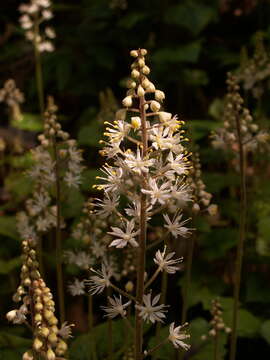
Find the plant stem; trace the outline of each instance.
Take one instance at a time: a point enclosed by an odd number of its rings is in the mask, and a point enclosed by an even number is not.
[[[136,298],[129,294],[123,290],[119,288],[115,285],[110,282],[110,286],[116,291],[120,293],[122,295],[133,301],[136,301]]]
[[[108,360],[112,360],[113,358],[113,342],[112,325],[112,321],[109,317],[107,320],[108,330]],[[108,287],[107,289],[107,297],[109,297],[111,293],[110,289]]]
[[[36,83],[38,96],[41,119],[43,119],[44,111],[45,110],[44,105],[44,93],[43,78],[41,60],[40,53],[38,49],[38,44],[37,39],[39,35],[39,25],[37,19],[35,20],[34,29],[34,34],[35,38],[34,43],[35,63],[35,67]]]
[[[168,342],[168,338],[165,339],[160,343],[145,353],[143,357],[145,357],[151,354],[157,350],[162,346]]]
[[[62,324],[65,320],[65,312],[64,289],[63,282],[62,259],[62,249],[61,226],[61,188],[60,183],[59,164],[59,160],[57,146],[55,137],[53,139],[53,147],[55,162],[55,166],[56,188],[56,200],[57,214],[56,237],[56,260],[57,282],[57,290],[59,302],[59,306],[60,320]]]
[[[140,225],[139,246],[138,251],[137,274],[137,279],[136,300],[137,304],[142,304],[144,291],[144,284],[145,264],[146,242],[147,221],[146,214],[147,203],[145,194],[141,192],[140,207]],[[135,360],[141,360],[143,355],[142,353],[143,337],[143,326],[142,319],[139,315],[139,311],[140,310],[136,309],[135,318]],[[139,106],[141,121],[141,129],[142,151],[142,159],[145,158],[148,146],[147,132],[146,127],[146,117],[144,103],[145,105],[145,99],[142,95],[139,99]],[[143,173],[143,181],[146,182],[145,175]]]
[[[145,289],[147,289],[157,277],[160,272],[160,268],[158,267],[155,272],[149,280],[145,285]]]
[[[95,334],[93,330],[93,297],[94,296],[90,295],[88,297],[88,333],[89,331],[91,345],[93,358],[95,360],[97,359],[96,349]]]
[[[241,276],[242,266],[244,251],[244,246],[246,226],[247,199],[246,188],[245,154],[244,147],[242,141],[241,130],[241,126],[239,116],[236,116],[236,124],[238,139],[239,148],[240,172],[240,213],[239,236],[239,240],[237,246],[237,250],[235,268],[234,298],[233,309],[233,314],[232,331],[230,347],[230,360],[234,360],[236,355],[237,337],[238,313],[239,302],[240,292]]]
[[[161,292],[161,296],[160,303],[163,304],[166,302],[167,287],[168,281],[168,275],[166,271],[163,271],[162,275]],[[161,328],[161,323],[159,322],[157,323],[156,332],[156,337],[158,338]]]
[[[188,301],[189,295],[189,291],[191,280],[192,265],[193,257],[194,246],[196,233],[194,231],[191,237],[188,241],[187,261],[186,265],[185,278],[183,290],[183,300],[182,311],[181,322],[183,325],[186,321],[187,317]]]
[[[218,350],[218,339],[219,341],[218,336],[218,331],[214,339],[214,360],[218,360],[219,359]]]

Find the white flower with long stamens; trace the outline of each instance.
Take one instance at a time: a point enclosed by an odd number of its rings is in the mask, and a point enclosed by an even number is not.
[[[105,196],[103,200],[97,199],[96,206],[97,207],[100,209],[96,210],[96,214],[102,217],[105,217],[111,215],[119,205],[119,195],[113,193],[111,197],[106,193],[105,192]]]
[[[138,199],[136,200],[134,200],[131,206],[127,208],[125,208],[125,211],[128,216],[133,217],[136,222],[138,223],[140,218],[141,206],[140,200]],[[146,210],[147,221],[151,219],[151,216],[149,214],[152,209],[152,205],[149,205]]]
[[[142,159],[141,155],[140,150],[141,149],[137,148],[137,153],[135,158],[135,155],[133,153],[129,153],[125,154],[126,157],[125,162],[130,169],[139,174],[142,174],[142,172],[146,173],[149,172],[149,167],[153,165],[154,161],[154,159]]]
[[[139,230],[138,230],[134,232],[135,223],[134,219],[130,221],[126,221],[126,229],[124,232],[122,229],[115,227],[111,227],[113,231],[107,233],[109,234],[117,237],[117,239],[113,240],[109,247],[111,247],[115,246],[117,248],[122,248],[126,246],[129,244],[134,247],[138,247],[138,243],[135,239],[138,234],[139,234]]]
[[[167,312],[165,309],[167,306],[163,304],[159,305],[156,305],[158,302],[160,298],[160,294],[154,297],[152,301],[152,298],[151,300],[152,294],[150,293],[146,295],[143,295],[143,304],[145,305],[136,305],[136,308],[140,311],[139,316],[143,318],[144,321],[155,323],[156,322],[163,322],[163,319],[166,318],[165,312]]]
[[[104,166],[102,170],[106,177],[97,177],[97,179],[103,180],[107,182],[106,184],[98,185],[98,189],[102,189],[106,192],[113,192],[118,190],[122,180],[123,170],[120,168],[115,168],[107,166]]]
[[[168,182],[164,183],[159,187],[155,179],[151,178],[150,177],[149,184],[149,188],[151,189],[142,189],[141,191],[146,194],[150,195],[151,199],[151,204],[153,205],[157,202],[161,204],[162,205],[164,205],[166,201],[167,200],[172,196],[168,193],[170,193],[171,182]]]
[[[108,297],[108,302],[109,300],[110,305],[106,307],[104,306],[101,307],[107,314],[104,316],[112,319],[119,315],[122,317],[125,317],[127,312],[125,309],[130,305],[131,301],[126,302],[128,303],[123,304],[121,294],[119,298],[116,298],[118,297],[114,295],[114,298]]]
[[[117,120],[119,121],[115,121],[114,124],[108,123],[111,127],[107,127],[105,132],[104,135],[110,138],[110,142],[114,143],[118,143],[122,141],[129,132],[131,127],[131,125],[121,120]]]
[[[185,237],[189,236],[192,230],[183,226],[184,225],[189,221],[189,219],[183,220],[185,221],[179,221],[181,220],[183,215],[182,214],[178,215],[175,219],[171,221],[168,215],[167,214],[163,215],[165,222],[166,220],[166,225],[164,225],[173,236],[176,237],[180,236]]]
[[[110,279],[112,275],[112,270],[108,267],[103,263],[102,265],[102,269],[101,271],[97,271],[93,269],[90,270],[98,275],[90,276],[90,280],[86,280],[85,283],[90,286],[90,288],[89,292],[91,295],[98,294],[103,292],[105,288],[110,286]]]
[[[190,185],[183,182],[176,181],[176,183],[172,185],[170,190],[171,197],[178,201],[179,205],[183,205],[181,207],[185,206],[187,203],[192,201],[192,194]]]
[[[189,169],[190,169],[190,164],[189,164],[185,155],[186,154],[181,154],[177,155],[174,159],[173,153],[171,151],[167,157],[168,165],[170,168],[170,170],[165,174],[167,175],[172,174],[185,175],[187,174]]]
[[[174,323],[171,323],[169,330],[169,338],[168,336],[169,341],[171,341],[175,348],[179,348],[180,347],[187,351],[190,349],[190,345],[186,344],[183,340],[190,338],[190,335],[185,333],[182,329],[186,327],[189,324],[185,323],[184,325],[176,327],[175,328]]]
[[[168,253],[166,256],[166,245],[162,253],[159,249],[156,253],[155,256],[154,261],[159,267],[160,271],[164,271],[170,274],[175,274],[179,269],[179,267],[174,265],[181,263],[183,261],[183,257],[175,259],[172,259],[172,258],[175,254],[175,252]]]
[[[68,289],[72,296],[77,296],[85,294],[85,286],[84,281],[80,281],[79,279],[75,279],[73,283],[71,283],[68,285]]]

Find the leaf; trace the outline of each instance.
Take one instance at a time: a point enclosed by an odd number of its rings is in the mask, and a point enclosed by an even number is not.
[[[195,41],[185,45],[172,48],[162,48],[154,53],[152,57],[153,62],[154,62],[161,65],[164,64],[177,63],[181,62],[196,63],[199,57],[200,52],[202,47],[201,41]]]
[[[32,340],[25,338],[15,335],[11,334],[7,332],[0,332],[0,348],[10,348],[27,347],[31,347]]]
[[[197,1],[190,1],[183,3],[170,7],[167,12],[165,16],[165,21],[169,24],[179,25],[189,30],[193,35],[197,35],[212,21],[216,20],[217,16],[217,11],[212,7],[207,6]]]
[[[22,130],[35,131],[37,132],[42,130],[43,128],[42,120],[41,119],[40,115],[29,113],[23,113],[22,119],[21,120],[17,120],[12,122],[12,126]]]
[[[228,228],[220,228],[218,229],[212,229],[212,231],[208,233],[202,234],[201,238],[201,242],[203,245],[204,249],[203,253],[205,258],[210,261],[220,258],[226,255],[227,252],[236,245],[238,233],[236,229]]]
[[[261,272],[258,277],[258,275],[254,273],[253,275],[252,273],[247,277],[246,294],[246,301],[249,302],[267,303],[270,302],[270,293],[268,289],[265,285],[267,282],[267,278]]]
[[[14,172],[9,175],[9,176],[5,178],[5,186],[7,190],[8,191],[12,194],[13,194],[16,199],[16,202],[19,202],[25,199],[31,192],[33,188],[30,179],[23,175]]]
[[[63,216],[69,218],[79,216],[84,202],[84,198],[80,191],[77,189],[72,188],[68,188],[68,196],[64,204],[63,209]]]
[[[16,220],[15,216],[0,216],[0,234],[17,240],[18,239],[18,235],[16,229]]]
[[[149,16],[145,13],[141,13],[137,12],[136,13],[132,13],[122,17],[118,23],[119,26],[124,28],[126,29],[130,29],[134,27],[136,25],[143,20]]]
[[[268,321],[263,322],[260,329],[260,332],[263,338],[270,344],[270,320],[266,320]]]
[[[240,309],[238,312],[238,327],[237,331],[238,335],[242,337],[246,337],[250,338],[258,335],[260,331],[261,325],[261,320],[249,311],[245,309]],[[223,317],[224,321],[227,326],[232,327],[232,306],[225,309],[224,308]]]
[[[13,270],[17,268],[18,268],[21,263],[21,257],[17,257],[10,260],[5,261],[0,259],[0,274],[4,275],[8,274]]]
[[[165,360],[172,359],[174,354],[175,350],[172,344],[170,343],[166,343],[157,350],[154,354],[156,354],[158,360]],[[166,327],[162,327],[159,333],[159,336],[155,336],[151,337],[151,338],[148,345],[148,350],[154,347],[164,340],[164,338],[168,337],[169,331],[169,326],[164,326]]]

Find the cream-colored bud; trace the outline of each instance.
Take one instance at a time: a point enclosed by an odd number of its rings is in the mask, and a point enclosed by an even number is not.
[[[145,104],[144,107],[145,110],[148,110],[149,106],[148,104]]]
[[[59,355],[63,355],[67,350],[67,344],[61,339],[60,339],[57,346],[57,352]]]
[[[34,360],[34,358],[32,353],[29,349],[29,351],[27,351],[23,354],[22,359],[23,360]]]
[[[162,102],[165,98],[165,93],[163,91],[157,90],[155,92],[155,98],[157,101],[161,101]]]
[[[150,80],[149,82],[148,78],[145,77],[143,81],[142,82],[142,87],[143,85],[144,89],[147,89],[149,86],[150,84]]]
[[[43,343],[39,338],[35,338],[33,345],[33,348],[37,351],[38,351],[42,348],[43,344]]]
[[[200,207],[198,203],[195,203],[192,208],[192,210],[194,213],[198,213],[200,211]]]
[[[252,124],[251,123],[250,128],[253,132],[256,132],[258,129],[258,125],[256,124]]]
[[[146,92],[155,92],[155,88],[154,84],[150,82],[149,85],[146,90],[148,91]]]
[[[143,74],[148,75],[150,72],[150,68],[148,66],[144,66],[142,69]]]
[[[37,315],[36,313],[34,319],[35,323],[40,323],[42,321],[42,317],[41,314],[38,313]]]
[[[43,337],[47,338],[49,336],[50,332],[50,330],[46,327],[42,327],[39,332],[39,334]]]
[[[131,76],[136,79],[139,78],[140,74],[140,72],[138,70],[134,69],[133,69],[131,73]]]
[[[44,139],[41,143],[42,146],[46,148],[47,147],[49,146],[49,141],[46,139]]]
[[[139,97],[144,96],[145,92],[142,86],[140,84],[138,87],[137,94]]]
[[[58,321],[56,317],[54,316],[52,316],[52,317],[48,319],[48,323],[52,326],[53,325],[57,325]]]
[[[208,212],[210,216],[215,216],[217,214],[218,210],[218,206],[215,204],[211,204],[207,209]]]
[[[31,285],[31,281],[30,278],[25,278],[23,282],[25,286],[30,286]]]
[[[56,356],[54,352],[50,347],[47,351],[47,355],[46,353],[47,357],[47,360],[55,360]]]
[[[172,114],[170,113],[161,111],[161,112],[158,113],[160,121],[163,122],[169,121],[172,117]]]
[[[43,308],[43,304],[40,302],[39,302],[35,304],[35,310],[37,311],[41,311]]]
[[[143,58],[141,58],[138,60],[138,64],[141,68],[145,67],[145,62]]]
[[[134,57],[138,57],[138,51],[134,50],[131,50],[130,52],[130,56]]]
[[[141,55],[145,56],[147,54],[147,50],[145,49],[141,49]]]
[[[12,321],[16,318],[17,312],[17,310],[13,310],[9,311],[6,315],[6,317],[8,321]]]
[[[128,107],[132,106],[132,97],[130,96],[128,96],[124,98],[122,102],[122,103],[124,107]]]
[[[58,339],[57,335],[53,332],[54,333],[50,333],[50,335],[48,337],[49,342],[53,345],[54,345],[56,344]]]
[[[131,117],[131,124],[134,129],[139,129],[141,126],[141,118],[139,117]]]
[[[151,101],[150,106],[151,110],[154,112],[156,112],[160,110],[160,105],[161,107],[160,103],[159,103],[156,101]]]

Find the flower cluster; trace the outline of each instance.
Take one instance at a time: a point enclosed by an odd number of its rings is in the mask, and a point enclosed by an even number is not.
[[[228,73],[227,81],[228,89],[227,93],[224,114],[224,127],[217,130],[217,132],[213,135],[212,144],[215,148],[229,149],[237,153],[239,152],[239,141],[244,148],[246,153],[255,151],[259,148],[266,145],[269,138],[268,132],[259,129],[259,126],[254,122],[249,110],[243,105],[244,101],[239,92],[240,87],[239,87],[236,76]]]
[[[220,331],[221,332],[222,331],[228,334],[231,332],[231,329],[225,325],[222,315],[222,310],[221,305],[218,299],[213,299],[212,302],[211,312],[212,318],[210,322],[211,328],[207,334],[211,337],[217,337]],[[207,335],[203,335],[201,340],[205,340],[207,339]]]
[[[109,247],[123,250],[130,249],[137,254],[138,262],[136,267],[137,275],[137,285],[136,296],[132,296],[133,286],[129,288],[131,293],[119,292],[135,302],[136,318],[136,324],[142,320],[153,323],[165,321],[167,305],[159,304],[160,294],[153,296],[151,290],[146,291],[160,272],[164,271],[173,275],[178,269],[177,265],[183,259],[173,259],[174,253],[166,253],[166,247],[162,251],[157,251],[154,262],[158,267],[152,276],[145,276],[144,260],[146,247],[149,242],[147,229],[153,218],[158,218],[162,221],[161,213],[165,211],[164,218],[164,226],[168,233],[175,237],[182,236],[189,236],[190,230],[185,225],[187,220],[182,220],[181,209],[192,200],[192,189],[187,180],[187,176],[191,167],[184,145],[186,140],[182,129],[183,121],[179,120],[177,116],[162,110],[162,105],[165,95],[163,91],[157,89],[148,77],[150,70],[145,61],[146,49],[131,50],[131,55],[134,59],[131,69],[131,77],[127,82],[128,91],[122,102],[123,108],[117,111],[114,123],[108,123],[104,134],[108,141],[103,141],[104,147],[101,154],[107,157],[108,161],[103,167],[103,176],[98,178],[103,182],[95,188],[104,191],[104,199],[97,201],[95,214],[103,218],[114,214],[115,222],[108,233],[112,238]],[[113,284],[111,269],[103,264],[102,271],[94,271],[95,275],[90,278],[89,285],[91,294],[100,294],[106,287],[111,287],[116,291],[120,290]],[[125,315],[125,309],[130,303],[123,304],[121,299],[115,297],[109,299],[110,307],[104,309],[108,316]],[[175,346],[187,349],[187,345],[177,340],[180,327],[171,330]],[[122,204],[128,204],[123,209]],[[175,216],[169,216],[173,211]]]
[[[22,117],[20,106],[24,101],[24,94],[18,89],[14,80],[10,79],[5,82],[3,87],[0,91],[0,103],[2,102],[6,103],[9,108],[11,112],[11,118],[15,120],[19,121],[23,118]]]
[[[212,216],[216,215],[217,211],[217,204],[211,204],[212,194],[206,191],[206,186],[202,179],[202,175],[200,157],[198,152],[192,152],[192,168],[190,172],[189,180],[192,188],[193,188],[193,198],[194,202],[193,207],[193,211],[196,213],[202,210],[206,210]]]
[[[25,35],[27,40],[31,41],[36,49],[40,52],[50,52],[54,51],[54,46],[52,42],[56,35],[54,29],[50,26],[44,26],[44,29],[41,30],[41,25],[42,25],[53,17],[53,14],[51,8],[52,5],[50,0],[30,0],[29,4],[22,4],[18,7],[21,14],[19,21],[23,30],[25,30]]]
[[[254,55],[250,58],[248,58],[247,54],[243,54],[242,58],[242,62],[239,70],[236,76],[239,82],[243,83],[243,88],[248,91],[251,91],[252,95],[256,98],[260,98],[264,92],[263,82],[269,78],[270,74],[270,60],[269,55],[266,50],[264,45],[263,38],[263,34],[259,32],[256,37]]]
[[[58,356],[64,356],[67,350],[67,345],[65,340],[70,336],[70,325],[64,324],[59,329],[58,320],[55,316],[55,305],[51,291],[46,285],[39,272],[39,264],[37,260],[35,248],[32,239],[22,241],[22,249],[23,253],[22,257],[21,278],[21,283],[12,299],[17,303],[22,302],[22,305],[17,309],[9,311],[6,316],[8,320],[15,324],[27,324],[33,330],[33,342],[32,349],[27,351],[23,356],[23,359],[31,360],[35,358],[39,355],[48,360],[54,360]]]
[[[48,108],[45,114],[44,134],[37,136],[41,144],[35,148],[32,153],[34,164],[28,173],[30,177],[34,182],[34,191],[32,197],[26,201],[26,212],[19,213],[17,217],[18,220],[17,225],[18,231],[23,239],[30,235],[33,239],[37,239],[39,235],[44,233],[56,226],[57,212],[57,208],[52,195],[52,189],[56,186],[56,182],[60,181],[68,187],[73,187],[78,188],[81,182],[81,173],[83,169],[81,151],[77,149],[76,141],[69,138],[69,134],[61,129],[61,124],[57,121],[56,114],[57,108],[54,104],[53,99],[49,98]],[[61,221],[61,227],[65,226],[63,218]]]

